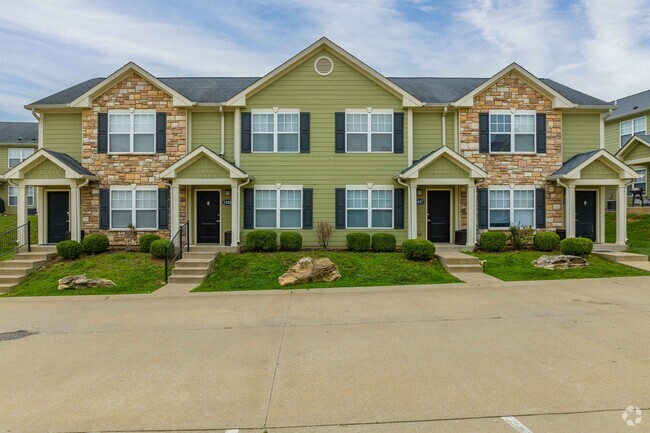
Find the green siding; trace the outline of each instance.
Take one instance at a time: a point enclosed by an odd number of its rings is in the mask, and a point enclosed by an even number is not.
[[[230,179],[230,172],[214,162],[207,157],[203,156],[193,163],[178,173],[177,176],[180,179],[204,179],[223,178]]]
[[[454,113],[449,112],[446,116],[446,146],[453,150],[455,149],[454,140],[454,130],[456,127],[456,123]]]
[[[647,120],[646,121],[647,127],[650,128],[650,111],[636,113],[605,123],[605,146],[607,150],[614,154],[621,148],[620,140],[620,123],[629,120],[645,116]],[[650,131],[646,131],[648,134]]]
[[[25,179],[60,179],[65,178],[65,171],[54,163],[48,160],[39,164],[25,174]]]
[[[618,179],[619,177],[618,173],[602,162],[598,160],[596,160],[583,169],[581,171],[581,179]]]
[[[424,179],[467,179],[469,176],[467,172],[445,156],[440,158],[439,158],[424,168],[419,173],[419,178]]]
[[[625,156],[625,161],[629,161],[641,159],[650,159],[650,147],[647,146],[637,141],[634,148]]]
[[[335,136],[334,113],[356,108],[392,109],[403,112],[400,99],[357,71],[333,54],[323,51],[315,54],[273,83],[256,94],[247,98],[247,110],[258,108],[295,108],[311,113],[311,148],[309,154],[241,154],[241,167],[256,179],[250,187],[280,183],[287,185],[300,185],[314,190],[314,225],[321,220],[335,224],[335,188],[372,183],[378,186],[385,185],[401,188],[392,178],[407,166],[407,116],[405,115],[404,154],[355,154],[335,153]],[[335,64],[333,73],[324,77],[317,75],[313,68],[314,59],[322,55],[330,56]],[[330,241],[331,246],[340,247],[345,245],[345,234],[353,231],[335,230]],[[302,234],[305,246],[316,246],[317,242],[314,230],[303,230]],[[367,232],[393,232],[397,237],[400,244],[406,237],[406,230],[362,229]],[[242,241],[247,233],[242,230]]]
[[[600,149],[600,114],[568,114],[564,113],[562,117],[563,151],[563,162],[578,154],[587,152]]]
[[[77,161],[81,161],[82,142],[82,120],[81,113],[45,113],[43,116],[43,147],[55,151],[65,153],[76,159]]]
[[[221,153],[221,118],[219,112],[192,112],[191,117],[191,138],[190,151],[195,149],[202,145],[217,153]]]
[[[442,114],[439,112],[415,112],[413,115],[413,144],[414,160],[417,160],[434,150],[439,149],[442,145]],[[452,132],[452,141],[453,139],[453,130]]]

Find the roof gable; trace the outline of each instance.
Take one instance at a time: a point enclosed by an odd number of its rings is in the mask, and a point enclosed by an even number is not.
[[[631,163],[641,158],[646,158],[646,154],[650,155],[650,135],[635,135],[616,153],[616,157],[626,162]]]
[[[638,179],[638,175],[633,169],[604,149],[594,151],[588,152],[576,155],[565,162],[561,168],[547,178],[550,180],[563,179],[581,179],[584,172],[591,179],[595,179],[594,174],[600,172],[604,175],[603,179],[611,178],[609,173],[604,168],[611,170],[617,173],[619,179]],[[593,164],[592,168],[585,170],[588,167]]]
[[[28,173],[35,169],[46,167],[57,167],[62,170],[65,179],[86,179],[95,180],[96,176],[71,157],[69,155],[45,149],[41,149],[11,169],[4,175],[4,179],[24,179]],[[47,163],[44,167],[43,163]],[[52,173],[52,170],[47,171]]]
[[[404,179],[415,179],[419,178],[420,172],[422,170],[441,158],[445,158],[446,162],[450,162],[459,167],[467,173],[469,178],[480,179],[487,178],[487,173],[483,170],[447,147],[443,147],[431,152],[412,164],[411,166],[401,172],[397,177]]]
[[[171,179],[178,178],[180,173],[185,169],[198,162],[201,167],[212,162],[228,172],[231,179],[246,179],[250,177],[247,173],[237,167],[219,155],[204,146],[200,146],[161,172],[160,177],[163,179]]]

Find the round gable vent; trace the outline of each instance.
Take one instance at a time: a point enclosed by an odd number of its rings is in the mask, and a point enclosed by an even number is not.
[[[332,73],[334,67],[334,63],[330,58],[325,56],[321,56],[315,60],[314,64],[314,68],[317,73],[322,76],[326,76]]]

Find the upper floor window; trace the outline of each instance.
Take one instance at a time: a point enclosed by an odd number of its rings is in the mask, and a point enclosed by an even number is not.
[[[302,197],[303,191],[301,187],[283,187],[279,189],[273,187],[265,188],[255,188],[255,228],[302,228]]]
[[[374,110],[370,113],[366,110],[346,110],[346,152],[384,152],[389,153],[393,152],[393,110]]]
[[[620,123],[620,143],[621,147],[626,144],[629,139],[635,134],[646,134],[647,129],[646,124],[647,117],[645,116],[621,122]]]
[[[490,111],[489,121],[490,152],[497,153],[532,153],[536,152],[536,116],[535,112],[523,111],[518,111],[513,113],[508,110],[504,111]]]
[[[8,206],[17,206],[18,202],[18,187],[14,186],[8,186]],[[34,187],[30,186],[27,191],[27,203],[28,207],[35,207],[35,191]]]
[[[34,148],[8,148],[8,167],[13,168],[26,159],[34,153]]]
[[[155,153],[156,149],[155,139],[156,135],[156,115],[155,111],[143,110],[137,110],[132,113],[128,111],[113,111],[108,113],[108,153]]]
[[[389,187],[374,187],[371,189],[358,187],[349,187],[346,191],[346,219],[348,228],[393,228],[393,188]]]
[[[158,226],[158,190],[146,188],[138,189],[116,189],[110,189],[110,229],[123,229],[127,228],[131,225],[138,229],[156,229]]]
[[[534,225],[535,206],[535,189],[489,189],[489,227],[494,228],[506,228],[513,225],[522,226],[530,226]]]
[[[252,115],[252,152],[300,152],[300,114],[298,110],[280,110],[276,112],[272,111],[253,110]]]

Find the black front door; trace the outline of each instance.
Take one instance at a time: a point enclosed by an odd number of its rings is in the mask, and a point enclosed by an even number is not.
[[[576,237],[584,237],[596,241],[596,191],[576,191]]]
[[[427,197],[427,208],[428,240],[437,243],[450,243],[450,191],[443,191],[429,190]]]
[[[197,243],[220,243],[220,191],[197,191]]]
[[[69,193],[67,192],[52,191],[47,193],[47,223],[48,243],[54,244],[66,239],[66,234],[69,230]]]

